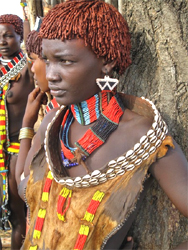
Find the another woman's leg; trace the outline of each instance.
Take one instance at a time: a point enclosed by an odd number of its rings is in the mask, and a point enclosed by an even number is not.
[[[25,208],[25,204],[18,194],[17,190],[17,186],[15,178],[15,168],[16,164],[17,156],[13,155],[10,160],[9,167],[9,173],[8,177],[9,185],[9,206],[11,211],[10,220],[12,227],[11,247],[11,249],[20,249],[21,245],[22,245],[26,230],[26,219]]]

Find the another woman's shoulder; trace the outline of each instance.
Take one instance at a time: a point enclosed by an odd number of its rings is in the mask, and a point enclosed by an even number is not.
[[[24,68],[22,69],[20,73],[21,73],[23,81],[22,79],[23,86],[24,85],[26,84],[28,86],[29,83],[31,86],[34,86],[34,76],[30,69],[29,68],[27,64],[26,64]]]
[[[48,123],[52,120],[56,113],[59,109],[59,107],[57,107],[52,109],[45,115],[45,116],[42,122],[43,126],[46,126],[46,123],[48,126]]]
[[[48,125],[52,120],[56,113],[59,109],[60,108],[55,108],[51,110],[50,110],[45,116],[43,119],[41,124],[37,133],[40,133],[42,138],[42,140],[45,136],[45,133]]]

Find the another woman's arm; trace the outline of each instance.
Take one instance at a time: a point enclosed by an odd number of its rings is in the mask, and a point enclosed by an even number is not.
[[[29,94],[26,108],[25,113],[22,124],[22,128],[28,128],[31,132],[34,126],[34,125],[37,120],[40,107],[42,99],[43,98],[45,94],[38,88],[36,88]],[[24,171],[27,156],[29,151],[31,147],[32,139],[27,137],[20,140],[20,150],[18,156],[16,167],[16,171],[15,173],[17,185],[19,185],[21,180],[21,177]],[[29,173],[29,165],[27,169],[26,167],[25,175],[26,177]],[[37,137],[40,137],[36,136],[35,140],[37,140]],[[41,138],[38,138],[39,142]]]

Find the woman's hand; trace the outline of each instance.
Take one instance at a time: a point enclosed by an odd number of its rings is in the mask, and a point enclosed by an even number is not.
[[[18,188],[18,193],[22,200],[25,201],[25,191],[27,184],[27,183],[29,179],[29,175],[26,177],[19,183]]]
[[[39,87],[37,87],[29,94],[27,103],[25,111],[25,114],[23,120],[22,127],[29,127],[33,128],[34,125],[38,118],[38,114],[41,104],[47,105],[47,97],[45,93],[46,92],[42,92]]]

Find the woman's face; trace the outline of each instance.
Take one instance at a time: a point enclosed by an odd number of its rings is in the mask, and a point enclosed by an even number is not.
[[[46,65],[44,61],[39,58],[37,54],[33,53],[30,53],[29,57],[30,57],[32,63],[31,71],[33,72],[34,76],[34,78],[36,86],[39,86],[42,91],[45,92],[49,91],[48,82],[46,78]]]
[[[103,59],[96,56],[90,48],[85,46],[83,39],[75,39],[63,41],[59,40],[60,39],[52,40],[44,39],[42,45],[43,56],[46,63],[46,77],[48,81],[51,94],[56,98],[57,102],[61,105],[68,105],[81,102],[89,98],[100,91],[96,83],[96,79],[103,76],[102,70],[103,64]]]
[[[14,29],[13,25],[9,24],[0,24],[0,53],[3,57],[5,59],[11,59],[17,54],[20,52],[20,35],[17,34]]]

